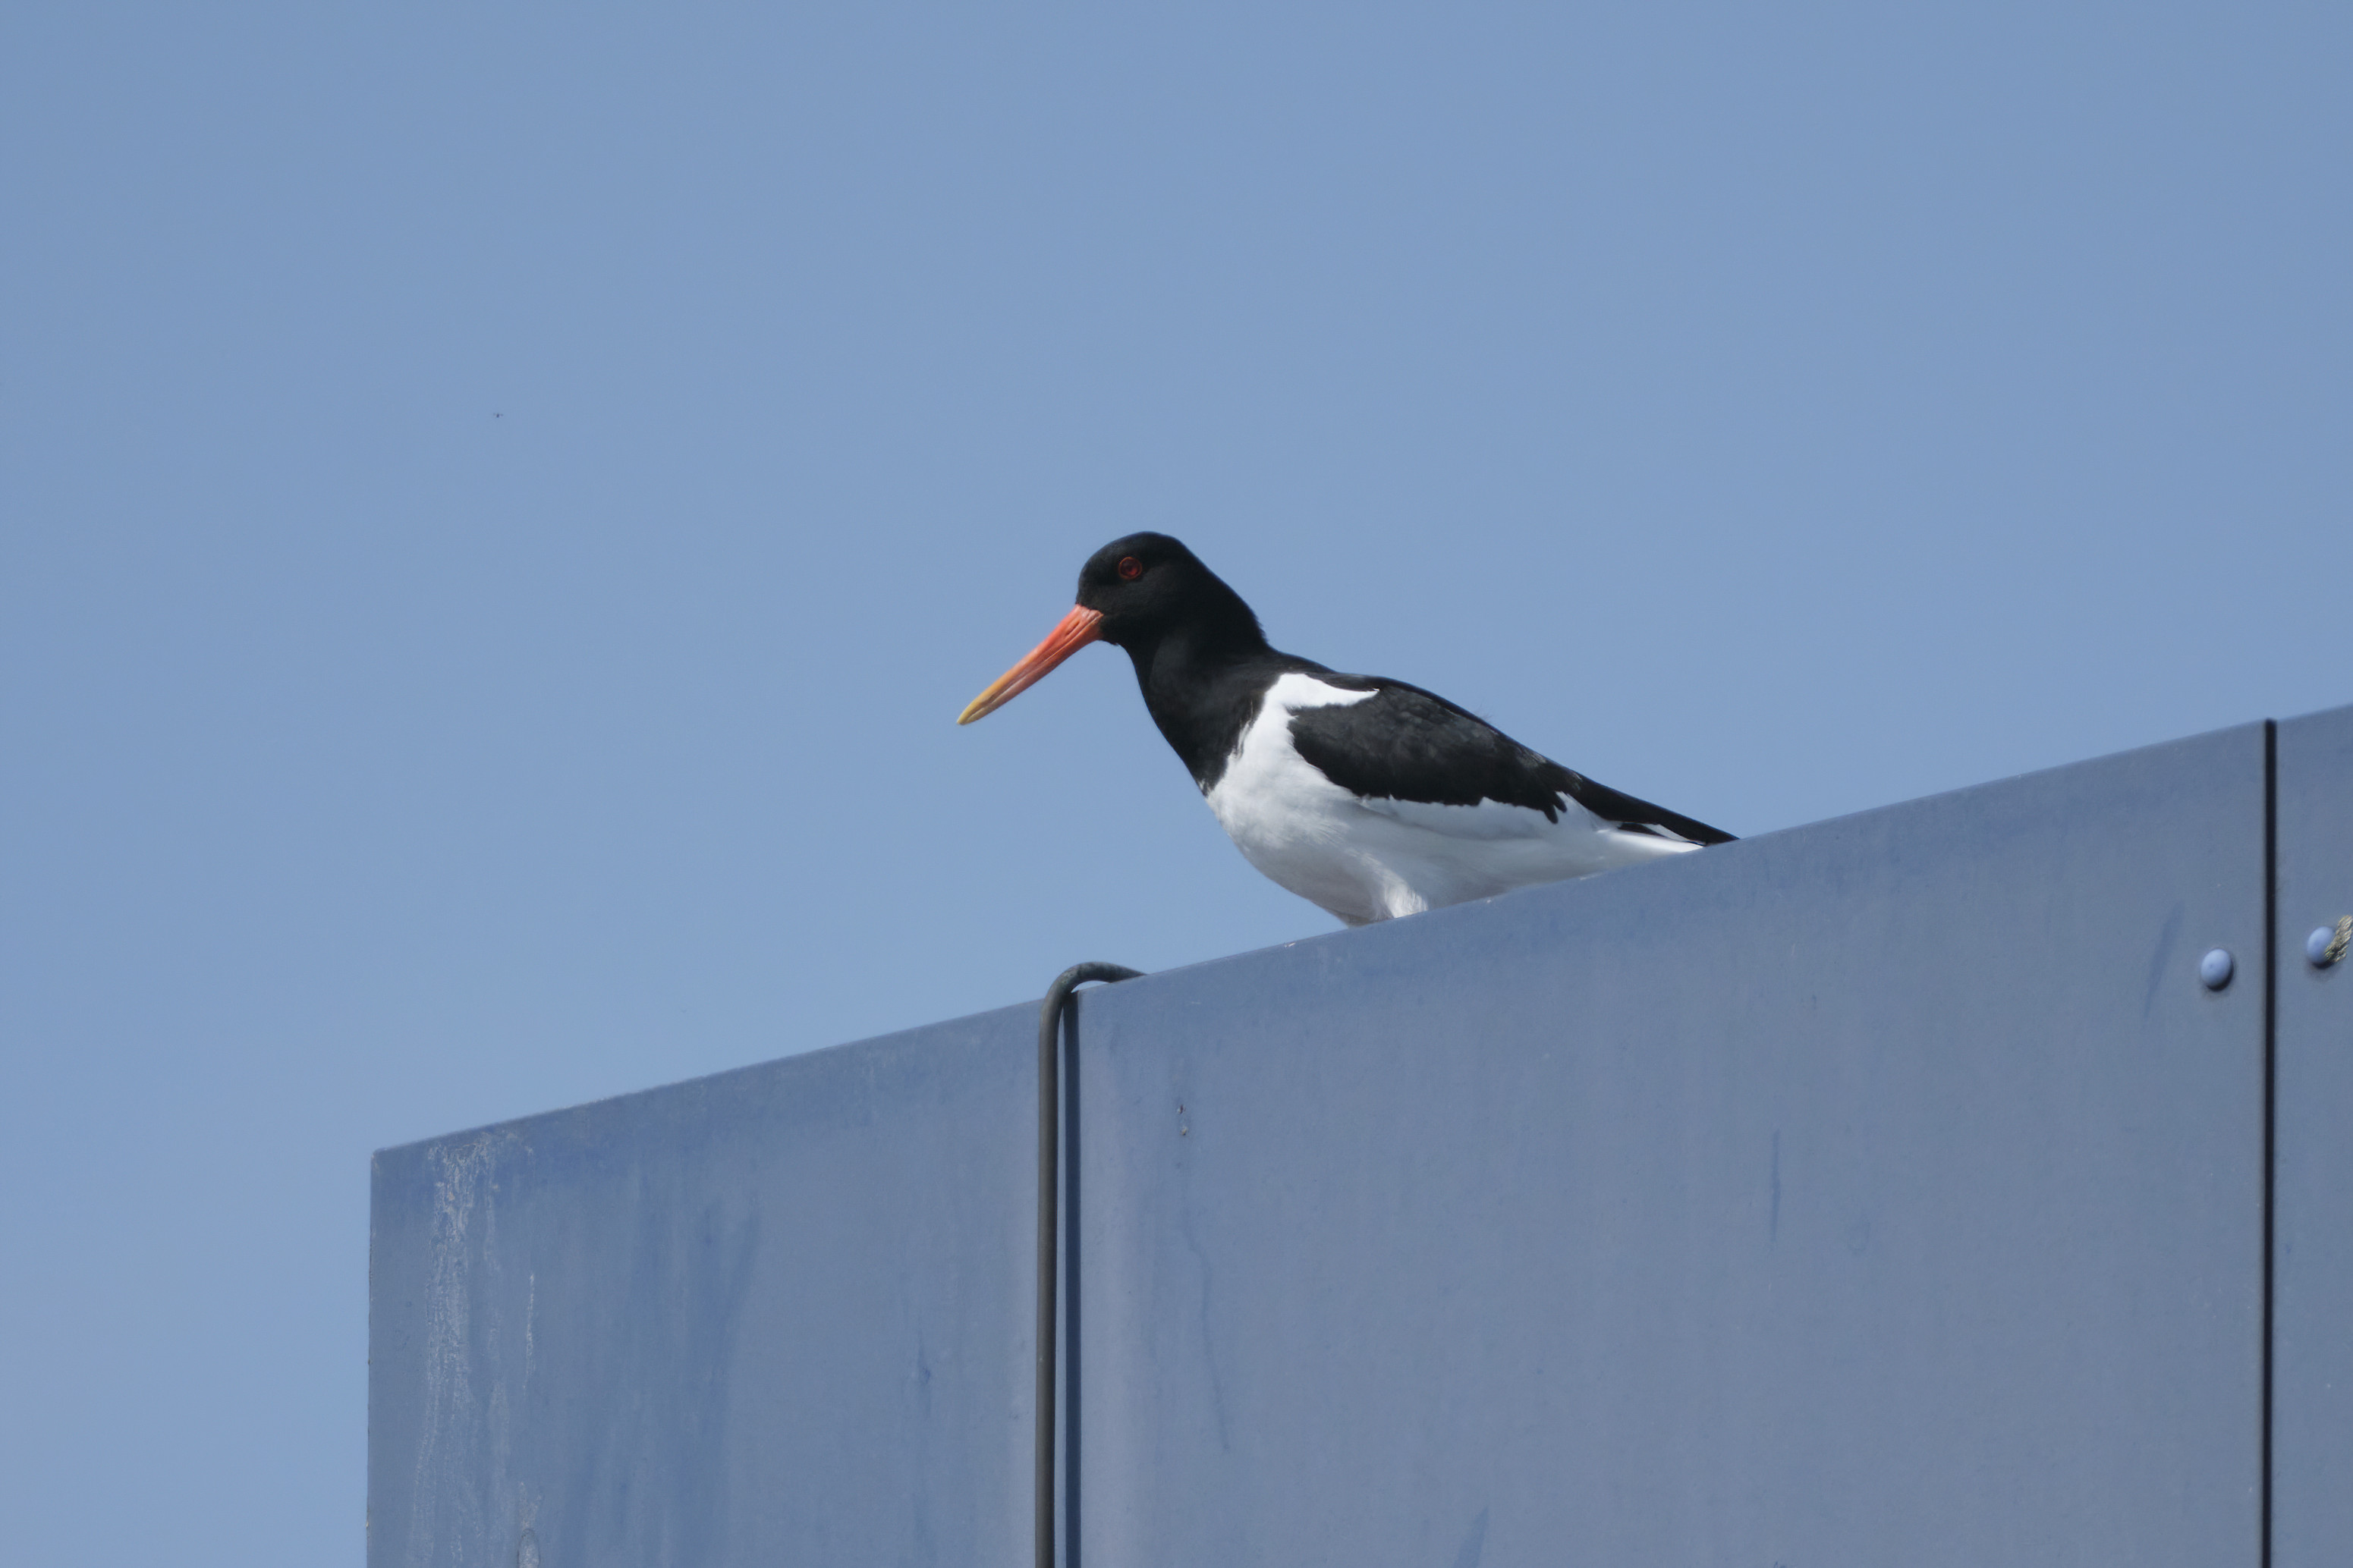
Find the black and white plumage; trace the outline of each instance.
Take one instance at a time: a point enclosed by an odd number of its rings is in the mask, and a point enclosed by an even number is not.
[[[1103,547],[1082,569],[1077,605],[1040,646],[972,702],[958,722],[983,718],[1091,641],[1108,641],[1130,655],[1149,712],[1244,857],[1271,879],[1354,926],[1727,842],[1732,835],[1599,784],[1537,753],[1443,698],[1399,681],[1345,674],[1271,648],[1247,604],[1173,537],[1139,532]]]

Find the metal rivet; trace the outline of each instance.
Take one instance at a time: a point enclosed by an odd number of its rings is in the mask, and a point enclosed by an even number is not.
[[[2220,992],[2230,984],[2235,971],[2235,960],[2228,950],[2218,948],[2206,952],[2200,963],[2199,972],[2201,982],[2209,990]]]
[[[2315,967],[2327,968],[2341,960],[2353,942],[2353,915],[2340,916],[2334,925],[2316,928],[2308,936],[2306,950],[2308,960]]]

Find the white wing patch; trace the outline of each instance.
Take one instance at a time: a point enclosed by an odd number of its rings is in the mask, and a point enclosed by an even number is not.
[[[1289,713],[1310,708],[1353,705],[1378,695],[1379,689],[1355,690],[1332,686],[1308,675],[1295,672],[1283,674],[1270,688],[1259,720],[1254,721],[1252,729],[1265,722],[1267,708],[1280,708]]]

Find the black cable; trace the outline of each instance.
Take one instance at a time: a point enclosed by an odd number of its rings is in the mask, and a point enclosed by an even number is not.
[[[1082,963],[1065,971],[1054,982],[1044,998],[1039,1021],[1039,1085],[1035,1435],[1035,1568],[1055,1568],[1055,1496],[1057,1298],[1060,1237],[1060,1036],[1062,1016],[1077,986],[1091,982],[1117,982],[1140,977],[1141,972],[1108,963]]]

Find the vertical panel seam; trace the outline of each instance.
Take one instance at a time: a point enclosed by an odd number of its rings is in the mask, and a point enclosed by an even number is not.
[[[2263,1139],[2261,1306],[2259,1559],[2262,1568],[2271,1568],[2273,1518],[2276,1145],[2276,1041],[2278,884],[2277,779],[2277,723],[2267,719],[2264,723],[2263,781]]]

